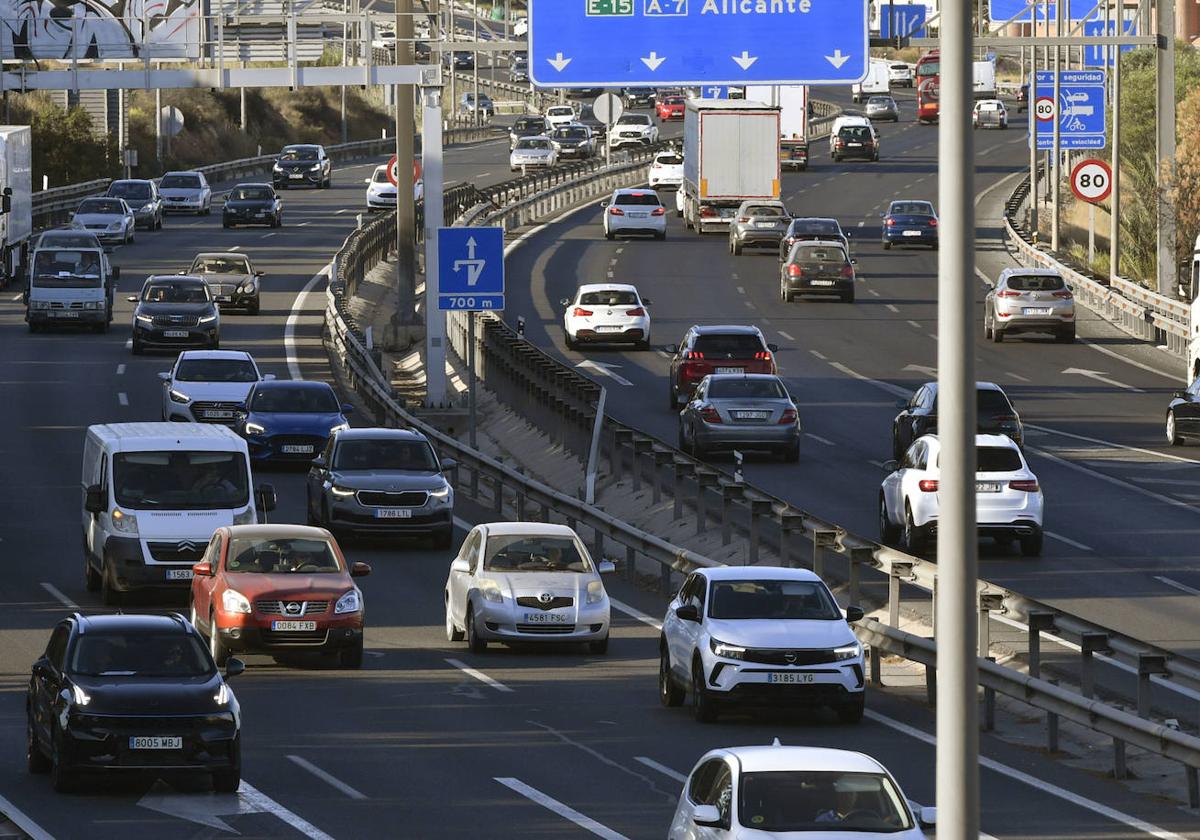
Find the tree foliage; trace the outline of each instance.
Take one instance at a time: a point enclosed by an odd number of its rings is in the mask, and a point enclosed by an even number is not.
[[[33,189],[40,189],[45,175],[51,187],[114,176],[118,168],[119,157],[114,140],[96,134],[89,114],[82,108],[65,109],[43,94],[28,94],[21,96],[13,96],[10,113],[11,124],[31,126]]]

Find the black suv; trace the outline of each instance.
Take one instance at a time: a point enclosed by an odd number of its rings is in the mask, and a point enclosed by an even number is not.
[[[272,184],[277,189],[285,189],[295,186],[311,185],[317,188],[329,188],[332,184],[332,164],[323,146],[312,144],[299,144],[284,147],[277,158],[272,170]]]
[[[50,772],[55,791],[72,790],[82,772],[192,770],[211,772],[214,790],[233,793],[240,785],[240,707],[225,680],[245,670],[241,660],[229,659],[224,675],[218,671],[199,632],[182,615],[85,615],[76,614],[56,624],[44,654],[33,663],[27,698],[27,762],[30,773]]]
[[[134,355],[142,355],[146,349],[165,349],[190,348],[217,350],[220,343],[220,316],[208,283],[201,277],[186,275],[153,275],[147,278],[140,294],[127,297],[128,302],[136,304],[133,318],[131,348]]]
[[[937,431],[937,382],[930,382],[920,387],[909,400],[898,402],[897,407],[902,409],[893,422],[892,443],[893,458],[900,460],[909,447],[917,438]],[[1000,386],[989,382],[978,382],[976,387],[977,401],[977,433],[982,434],[996,434],[1008,436],[1019,446],[1023,446],[1023,426],[1020,417],[1007,396]]]

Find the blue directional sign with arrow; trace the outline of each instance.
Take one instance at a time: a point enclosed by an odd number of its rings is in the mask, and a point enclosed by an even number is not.
[[[1105,67],[1105,50],[1113,47],[1097,46],[1086,46],[1084,50],[1084,62],[1087,67]],[[1104,20],[1085,21],[1082,35],[1092,37],[1105,35]],[[1137,35],[1136,20],[1125,20],[1123,35]],[[1117,21],[1109,20],[1108,34],[1117,35]],[[1121,52],[1125,52],[1135,49],[1132,45],[1119,47]],[[1110,60],[1115,60],[1115,53],[1110,53]]]
[[[766,83],[771,84],[850,84],[866,78],[869,60],[868,0],[529,0],[530,75],[538,86],[556,87],[650,86]]]
[[[1030,20],[1030,0],[989,0],[989,19],[997,24],[1014,19],[1026,21]],[[1091,16],[1098,6],[1097,0],[1067,0],[1067,19],[1074,21],[1083,20]],[[1048,13],[1044,13],[1042,0],[1038,0],[1033,4],[1037,22],[1047,20],[1054,22],[1057,18],[1057,0],[1048,0]]]
[[[1060,120],[1060,148],[1065,149],[1104,149],[1106,144],[1105,72],[1092,70],[1061,70],[1060,97],[1054,116]],[[1031,101],[1035,103],[1044,98],[1048,98],[1047,106],[1053,101],[1054,81],[1053,71],[1038,71]],[[1037,129],[1037,148],[1041,150],[1053,150],[1053,118],[1048,115],[1045,119],[1035,118]],[[1035,106],[1035,115],[1040,112],[1040,106]]]
[[[705,85],[700,88],[701,98],[710,99],[725,99],[729,98],[729,90],[728,86],[722,85]]]
[[[884,3],[880,8],[880,36],[884,38],[903,37],[925,37],[925,22],[928,8],[924,5]]]
[[[439,229],[438,248],[439,283],[438,310],[499,310],[504,308],[505,277],[503,229],[498,227],[444,227]]]

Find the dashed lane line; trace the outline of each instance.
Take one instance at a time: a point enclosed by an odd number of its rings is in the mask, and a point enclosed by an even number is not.
[[[367,796],[301,756],[289,754],[285,757],[290,761],[336,789],[350,798],[356,800],[367,800]]]
[[[833,441],[815,434],[809,432],[804,435],[824,445],[832,447],[836,445]]]
[[[129,402],[127,394],[124,392],[118,392],[118,401],[121,406],[128,406]]]
[[[1090,552],[1094,552],[1094,549],[1088,546],[1064,536],[1050,531],[1044,531],[1045,536],[1075,548],[1082,551]]]
[[[502,693],[514,693],[513,689],[482,672],[469,666],[460,660],[452,658],[445,658],[446,662],[469,676]]]
[[[259,791],[243,779],[238,790],[239,797],[257,810],[271,814],[312,840],[335,840],[332,836],[327,834],[285,807]]]
[[[80,608],[76,603],[52,584],[48,582],[42,582],[41,585],[44,590],[69,609],[74,610],[79,610]]]
[[[53,836],[34,821],[5,797],[0,796],[0,811],[14,825],[28,836],[29,840],[56,840]]]
[[[635,760],[643,765],[660,773],[678,782],[682,783],[686,781],[687,776],[646,756],[634,756]]]
[[[796,340],[793,336],[788,333],[784,331],[780,330],[778,333],[780,336],[789,341],[794,341]]]
[[[896,314],[899,314],[899,309],[893,304],[887,304],[886,307],[888,310]]]
[[[908,320],[907,323],[911,326],[916,329],[920,329],[921,327],[920,323],[914,320]]]
[[[591,818],[515,778],[509,777],[494,777],[494,780],[522,796],[573,823],[579,827],[605,840],[629,840],[625,836],[605,826]]]
[[[1200,596],[1200,590],[1187,585],[1164,576],[1154,576],[1155,579],[1168,586],[1175,589],[1194,596]]]

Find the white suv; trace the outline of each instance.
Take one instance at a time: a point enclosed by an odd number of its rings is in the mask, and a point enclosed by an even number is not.
[[[256,382],[275,379],[273,374],[262,375],[251,354],[241,351],[213,350],[180,352],[173,369],[159,373],[162,383],[162,419],[166,421],[216,423],[233,426],[245,418],[247,394]]]
[[[689,576],[667,609],[660,640],[659,695],[664,706],[679,706],[690,692],[693,714],[701,723],[714,720],[722,705],[775,703],[833,707],[843,722],[860,722],[864,712],[865,692],[863,648],[848,624],[862,618],[863,610],[855,605],[841,611],[826,585],[809,570],[772,567],[717,567],[696,570]]]
[[[666,238],[666,211],[655,190],[629,188],[615,190],[611,197],[602,201],[600,205],[605,211],[601,221],[606,239],[613,240],[617,235],[636,234],[652,234],[655,239],[662,240]]]
[[[976,479],[976,506],[979,535],[992,537],[1002,548],[1019,539],[1022,556],[1040,556],[1043,543],[1043,497],[1037,477],[1030,469],[1018,445],[1005,435],[977,434],[976,439],[977,468]],[[880,539],[884,544],[900,542],[910,553],[920,554],[935,537],[939,512],[940,442],[936,435],[926,434],[912,443],[900,462],[890,461],[883,466],[890,474],[883,481],[879,496]]]
[[[546,121],[548,122],[551,130],[568,125],[576,121],[577,117],[573,106],[569,105],[556,105],[548,108],[545,114]]]
[[[642,113],[627,113],[622,115],[612,127],[608,137],[608,144],[610,149],[618,149],[628,145],[651,145],[657,142],[659,138],[659,129],[653,122],[651,115]]]

